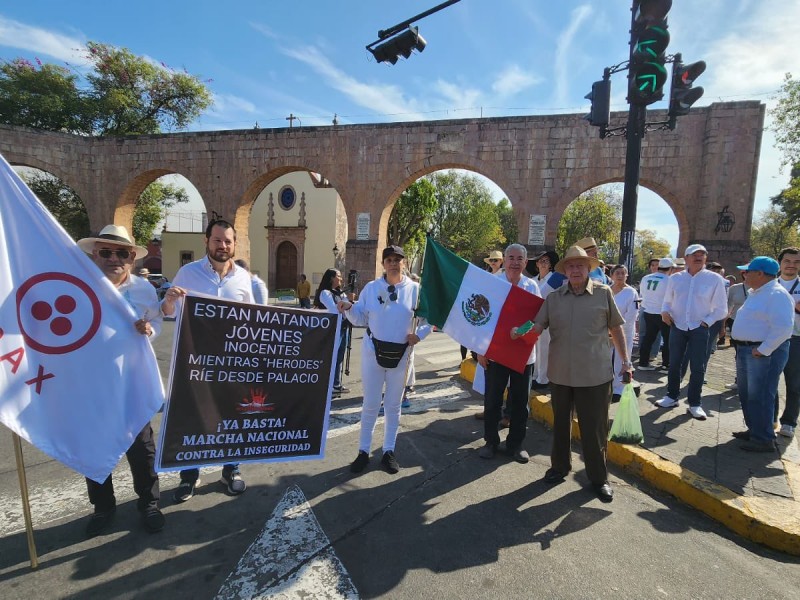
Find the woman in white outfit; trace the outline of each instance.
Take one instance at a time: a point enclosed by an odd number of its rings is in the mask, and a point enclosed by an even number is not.
[[[351,465],[351,471],[358,474],[368,466],[373,432],[383,397],[385,420],[382,466],[392,475],[400,470],[394,453],[401,411],[401,402],[406,382],[408,362],[412,347],[430,333],[431,327],[422,320],[414,329],[414,313],[419,292],[419,285],[403,274],[405,254],[400,246],[390,246],[383,250],[382,263],[385,273],[382,277],[368,283],[361,291],[358,302],[339,301],[338,308],[354,326],[367,326],[367,334],[363,338],[361,363],[363,388],[363,401],[358,455]],[[385,346],[384,341],[395,346],[376,352],[376,347]],[[394,367],[389,365],[394,354]],[[378,362],[379,358],[387,366],[381,366]]]
[[[627,356],[631,357],[640,298],[636,289],[626,284],[628,273],[627,268],[623,265],[619,264],[612,267],[610,274],[612,282],[611,288],[614,295],[615,304],[625,321],[623,329],[627,346]],[[613,365],[615,376],[613,384],[612,402],[618,402],[620,398],[625,384],[624,384],[620,375],[622,364],[620,357],[612,347]]]
[[[338,302],[343,299],[353,301],[354,297],[353,293],[348,294],[341,289],[343,279],[340,271],[331,267],[325,271],[313,300],[313,307],[321,310],[325,310],[338,315]],[[343,318],[339,332],[340,341],[336,361],[333,385],[333,398],[349,392],[349,388],[344,387],[342,383],[342,366],[350,333],[350,324]]]

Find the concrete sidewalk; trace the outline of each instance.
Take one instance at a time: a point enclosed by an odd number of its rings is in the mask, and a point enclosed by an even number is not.
[[[740,441],[732,437],[733,432],[745,429],[736,391],[726,387],[734,381],[734,349],[719,346],[708,366],[702,404],[709,417],[704,421],[693,420],[686,411],[685,388],[689,376],[684,381],[680,406],[672,409],[661,409],[653,404],[666,394],[666,371],[635,371],[635,379],[641,383],[642,392],[638,400],[645,441],[637,446],[609,442],[608,457],[610,461],[708,515],[742,536],[775,549],[800,556],[800,448],[796,439],[778,436],[779,453],[766,454],[745,452],[739,448]],[[552,412],[547,395],[531,393],[531,418],[552,425]],[[471,381],[474,375],[474,362],[468,358],[462,365],[461,376]],[[575,425],[572,436],[579,438],[578,429]],[[612,405],[611,418],[617,405]]]

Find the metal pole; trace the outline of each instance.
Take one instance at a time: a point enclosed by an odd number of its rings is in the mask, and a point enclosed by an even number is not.
[[[27,483],[23,458],[21,440],[17,434],[13,433],[12,435],[21,494],[28,546],[29,551],[30,563],[32,569],[38,569],[38,560],[33,531]]]
[[[411,24],[454,4],[461,0],[447,0],[447,1],[428,10],[389,28],[385,30],[379,30],[378,35],[379,39],[376,43],[381,41],[387,37],[399,32]]]

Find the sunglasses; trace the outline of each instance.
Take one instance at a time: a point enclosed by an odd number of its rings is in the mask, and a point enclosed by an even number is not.
[[[397,293],[396,292],[396,287],[393,285],[389,285],[387,289],[389,293],[389,297],[390,301],[397,301],[398,297]]]
[[[491,263],[500,262],[500,259],[489,259],[490,264]]]
[[[126,249],[113,250],[107,249],[99,249],[98,254],[101,258],[107,259],[111,258],[115,254],[119,258],[123,260],[127,259],[131,256],[131,252]]]

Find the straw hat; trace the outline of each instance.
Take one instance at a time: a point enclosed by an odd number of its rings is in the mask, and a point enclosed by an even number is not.
[[[570,261],[579,260],[584,260],[587,264],[590,272],[600,266],[600,261],[597,259],[589,256],[583,248],[577,245],[574,245],[569,248],[562,259],[555,265],[555,270],[560,273],[565,274],[565,264]]]
[[[103,228],[97,237],[90,237],[81,239],[77,243],[81,250],[88,254],[92,254],[95,243],[100,242],[113,244],[130,248],[134,250],[136,255],[136,260],[141,259],[147,256],[148,252],[146,248],[136,245],[125,227],[111,224]]]
[[[503,261],[504,257],[502,252],[498,250],[492,250],[486,258],[483,259],[486,264],[490,264],[490,260],[498,260]]]
[[[576,242],[575,245],[585,250],[593,247],[597,247],[597,243],[593,237],[585,237]]]

